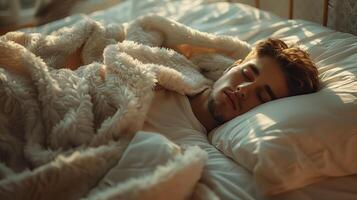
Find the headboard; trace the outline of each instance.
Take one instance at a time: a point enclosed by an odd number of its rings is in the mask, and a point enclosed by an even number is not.
[[[322,10],[323,14],[322,19],[322,24],[323,26],[327,26],[328,14],[328,6],[329,0],[323,0],[323,6]],[[294,0],[288,0],[288,17],[289,19],[293,19],[294,15]],[[255,7],[256,7],[260,9],[261,7],[261,0],[254,0],[255,2]]]
[[[248,4],[255,7],[272,12],[282,17],[290,19],[302,19],[315,22],[328,27],[342,32],[346,32],[351,33],[357,35],[357,0],[289,0],[229,0],[229,2],[234,2]]]

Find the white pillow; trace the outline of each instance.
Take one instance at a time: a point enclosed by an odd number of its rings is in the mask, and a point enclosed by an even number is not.
[[[212,131],[210,135],[212,144],[228,156],[252,172],[257,183],[263,193],[267,195],[277,194],[304,186],[317,181],[325,177],[332,177],[348,175],[357,173],[357,81],[356,77],[357,71],[357,54],[352,55],[357,49],[356,42],[350,53],[342,52],[340,48],[332,48],[320,50],[319,59],[324,59],[319,70],[322,84],[322,89],[317,93],[281,99],[264,104],[234,119]]]

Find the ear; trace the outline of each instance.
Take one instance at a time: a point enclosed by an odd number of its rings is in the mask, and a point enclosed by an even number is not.
[[[228,72],[229,70],[235,66],[236,66],[242,63],[242,59],[239,59],[236,61],[231,65],[227,68],[225,70],[223,73],[224,74]]]

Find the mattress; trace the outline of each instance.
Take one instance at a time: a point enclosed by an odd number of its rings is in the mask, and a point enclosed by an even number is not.
[[[89,17],[106,24],[115,23],[124,23],[149,13],[154,13],[165,16],[202,31],[223,35],[237,36],[253,45],[259,41],[268,37],[275,37],[280,38],[289,43],[298,43],[307,48],[318,65],[332,66],[341,61],[352,64],[356,62],[351,55],[357,53],[357,37],[353,35],[334,31],[311,22],[300,20],[286,20],[267,12],[242,4],[215,1],[195,0],[174,1],[162,0],[152,0],[148,1],[134,0],[127,0],[109,9],[92,13]],[[325,199],[357,199],[357,175],[324,180],[297,190],[275,196],[265,197],[261,195],[254,182],[253,175],[212,146],[207,138],[202,135],[191,135],[178,142],[183,143],[197,145],[208,152],[209,158],[204,170],[201,181],[214,191],[222,199],[278,199],[295,200]],[[67,18],[38,27],[23,30],[27,32],[36,32],[49,33],[64,26],[68,26],[88,16],[80,15],[74,15]],[[323,52],[320,47],[329,49]],[[139,156],[146,156],[144,152]]]

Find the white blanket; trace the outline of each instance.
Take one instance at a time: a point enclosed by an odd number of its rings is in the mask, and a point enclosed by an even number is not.
[[[0,148],[1,154],[6,156],[1,165],[0,198],[27,199],[76,199],[82,197],[92,198],[165,199],[171,195],[171,191],[176,191],[175,200],[191,197],[201,173],[206,159],[206,153],[198,148],[189,148],[184,151],[167,140],[151,133],[139,133],[145,136],[135,135],[141,129],[153,95],[152,89],[156,84],[185,95],[194,95],[210,85],[235,59],[242,58],[250,51],[250,45],[236,38],[203,33],[162,17],[156,16],[146,16],[128,24],[107,26],[91,20],[85,20],[70,27],[64,28],[50,35],[28,34],[17,32],[8,33],[0,38],[1,94],[2,113],[0,118],[2,127]],[[96,184],[125,154],[128,145],[151,137],[160,137],[152,141],[165,146],[167,156],[154,165],[154,169],[149,173],[135,179],[113,184],[105,188],[96,188]],[[79,48],[84,65],[73,71],[65,68],[68,57],[75,53]],[[195,188],[201,192],[196,195],[216,196],[205,187],[199,185]],[[142,149],[154,147],[144,145]],[[33,171],[22,171],[32,167]]]
[[[93,13],[90,17],[105,24],[126,22],[134,19],[139,16],[154,13],[165,16],[202,31],[218,34],[236,36],[252,44],[268,37],[278,37],[290,43],[298,42],[308,48],[313,58],[317,61],[318,65],[324,66],[328,69],[343,67],[354,73],[356,56],[356,36],[337,32],[313,23],[301,20],[288,20],[280,18],[270,13],[255,9],[246,5],[225,2],[211,3],[215,1],[197,0],[155,0],[151,1],[133,0],[127,0],[118,5],[106,10]],[[199,138],[193,136],[185,139],[192,144],[198,145],[208,153],[209,158],[206,162],[200,182],[203,182],[222,199],[263,199],[256,188],[251,174],[245,170],[238,164],[227,158],[220,152],[210,145],[206,138]],[[300,200],[308,200],[321,198],[329,200],[340,199],[356,199],[357,191],[355,185],[357,176],[347,176],[349,177],[334,178],[312,184],[303,188],[282,194],[278,196],[269,197],[269,199]],[[49,33],[62,27],[71,25],[84,17],[80,15],[75,15],[65,19],[39,27],[24,30],[28,32],[36,32]],[[145,151],[137,159],[145,158]],[[195,191],[202,191],[204,186]],[[11,152],[16,155],[16,150]]]

